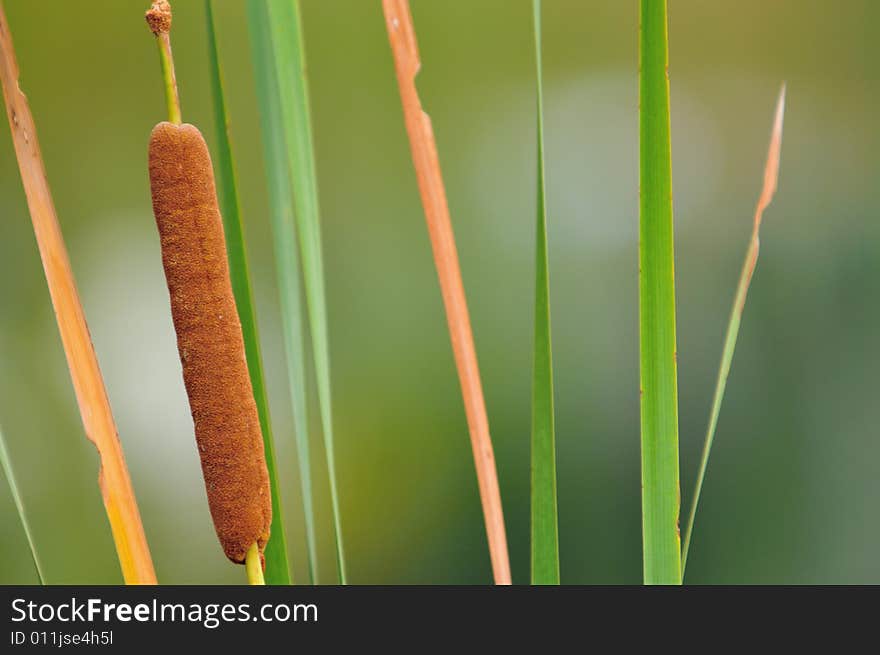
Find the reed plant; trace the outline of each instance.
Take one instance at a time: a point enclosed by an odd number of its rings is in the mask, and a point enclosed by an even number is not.
[[[322,236],[322,218],[306,48],[308,29],[298,0],[246,0],[246,32],[250,42],[266,181],[287,382],[294,420],[292,435],[273,430],[246,236],[250,216],[242,211],[232,138],[250,127],[234,124],[222,64],[221,36],[215,17],[216,2],[203,0],[215,147],[212,154],[197,128],[184,122],[171,45],[172,10],[167,0],[155,0],[146,17],[158,45],[166,118],[154,128],[149,145],[149,180],[182,369],[211,512],[222,549],[232,562],[243,564],[249,583],[286,585],[294,583],[279,481],[281,469],[299,468],[309,584],[350,581],[344,546],[342,482],[338,475],[331,377],[331,348]],[[639,150],[638,280],[642,541],[644,583],[680,585],[749,288],[756,268],[762,219],[776,189],[780,164],[785,87],[778,98],[760,196],[726,334],[701,458],[682,545],[679,531],[680,479],[669,42],[666,0],[640,0],[638,38]],[[53,202],[31,111],[21,89],[11,30],[0,2],[0,78],[21,178],[85,434],[100,454],[99,482],[124,579],[129,584],[156,584],[150,551]],[[478,358],[461,266],[441,165],[445,145],[436,136],[415,80],[423,64],[409,0],[382,0],[385,24],[403,112],[403,122],[430,242],[470,440],[493,580],[502,586],[513,582],[500,486]],[[566,577],[560,562],[560,531],[579,517],[558,514],[551,311],[551,214],[548,210],[545,123],[541,0],[532,0],[535,79],[535,203],[531,354],[530,583],[554,586]],[[48,582],[5,442],[0,434],[0,459],[40,582]],[[328,492],[335,554],[335,576],[319,563],[317,499]],[[311,405],[317,406],[319,431],[326,462],[326,488],[312,465]],[[278,458],[275,439],[295,443],[297,463]]]

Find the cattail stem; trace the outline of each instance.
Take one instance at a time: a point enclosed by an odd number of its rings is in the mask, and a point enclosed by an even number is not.
[[[146,19],[156,38],[162,71],[168,118],[169,122],[180,125],[182,121],[182,117],[170,39],[171,15],[171,9],[167,0],[156,0],[152,5],[150,9],[146,14]]]
[[[259,548],[256,542],[249,548],[246,557],[245,565],[249,585],[265,585],[264,577]]]

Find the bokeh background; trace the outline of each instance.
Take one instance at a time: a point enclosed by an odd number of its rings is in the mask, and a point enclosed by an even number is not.
[[[875,373],[880,360],[880,241],[876,109],[880,96],[877,42],[868,28],[880,21],[880,5],[872,0],[670,1],[670,38],[683,502],[689,503],[724,332],[759,189],[773,107],[780,84],[788,81],[788,99],[779,193],[765,217],[761,258],[748,304],[695,533],[687,579],[694,583],[880,583],[880,416]],[[409,153],[379,0],[302,1],[321,193],[341,503],[352,583],[487,583],[491,578],[470,447],[438,287]],[[4,0],[65,236],[123,443],[160,581],[167,583],[239,583],[245,575],[223,557],[210,521],[179,366],[148,190],[146,147],[150,129],[165,114],[156,50],[142,17],[147,0],[103,0],[87,3]],[[641,580],[637,320],[637,2],[544,0],[544,26],[548,199],[558,438],[561,563],[564,583],[636,583]],[[486,391],[516,583],[528,582],[529,452],[535,162],[534,68],[530,1],[524,0],[413,0],[423,65],[418,84],[437,135]],[[97,484],[97,454],[83,436],[5,120],[0,143],[0,416],[49,583],[121,583],[121,577]],[[295,576],[306,580],[303,524],[267,213],[267,197],[243,0],[216,2],[222,53]],[[176,0],[173,39],[184,115],[214,144],[203,3]],[[0,488],[0,583],[30,583],[36,580],[11,498]],[[335,581],[326,475],[317,424],[314,435],[322,582]]]

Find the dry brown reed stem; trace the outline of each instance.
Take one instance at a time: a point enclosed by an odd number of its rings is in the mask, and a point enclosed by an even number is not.
[[[511,577],[503,514],[493,450],[468,311],[435,140],[430,119],[422,108],[414,79],[421,65],[408,0],[383,0],[385,19],[394,57],[407,131],[440,284],[467,417],[485,522],[495,584],[511,584]]]
[[[163,262],[182,367],[211,512],[217,534],[228,559],[243,564],[248,550],[257,542],[261,555],[269,536],[272,513],[271,496],[260,425],[246,360],[241,327],[231,286],[222,221],[218,206],[211,158],[201,133],[192,125],[163,122],[154,127],[149,144],[149,170],[153,206],[160,237]]]
[[[25,96],[19,88],[19,72],[11,36],[3,7],[0,2],[0,79],[20,172],[56,318],[86,435],[96,445],[101,461],[99,483],[124,578],[127,584],[156,584],[157,580],[120,442],[78,294],[47,180],[34,122]]]

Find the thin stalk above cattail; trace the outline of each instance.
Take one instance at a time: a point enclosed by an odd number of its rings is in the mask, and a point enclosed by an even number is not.
[[[170,32],[172,20],[172,14],[170,4],[165,0],[157,0],[146,13],[145,18],[151,30],[156,37],[159,54],[165,92],[166,103],[169,121],[176,124],[180,124],[182,120],[179,96],[170,39]]]
[[[410,145],[442,293],[456,364],[458,371],[469,429],[487,533],[491,561],[496,584],[511,584],[511,577],[503,513],[493,450],[477,360],[458,258],[435,141],[430,119],[422,108],[415,83],[415,76],[420,66],[420,59],[408,0],[383,0],[385,19],[393,53]]]
[[[180,112],[174,77],[169,35],[171,16],[169,3],[158,0],[147,14],[147,21],[159,40],[164,74],[170,121],[159,123],[152,131],[149,147],[149,170],[153,207],[159,234],[178,346],[212,518],[224,552],[231,561],[247,565],[248,577],[253,584],[262,584],[262,577],[254,573],[269,537],[272,514],[271,492],[258,414],[246,360],[242,332],[231,285],[222,220],[219,209],[210,154],[199,130],[190,124],[178,124]]]

